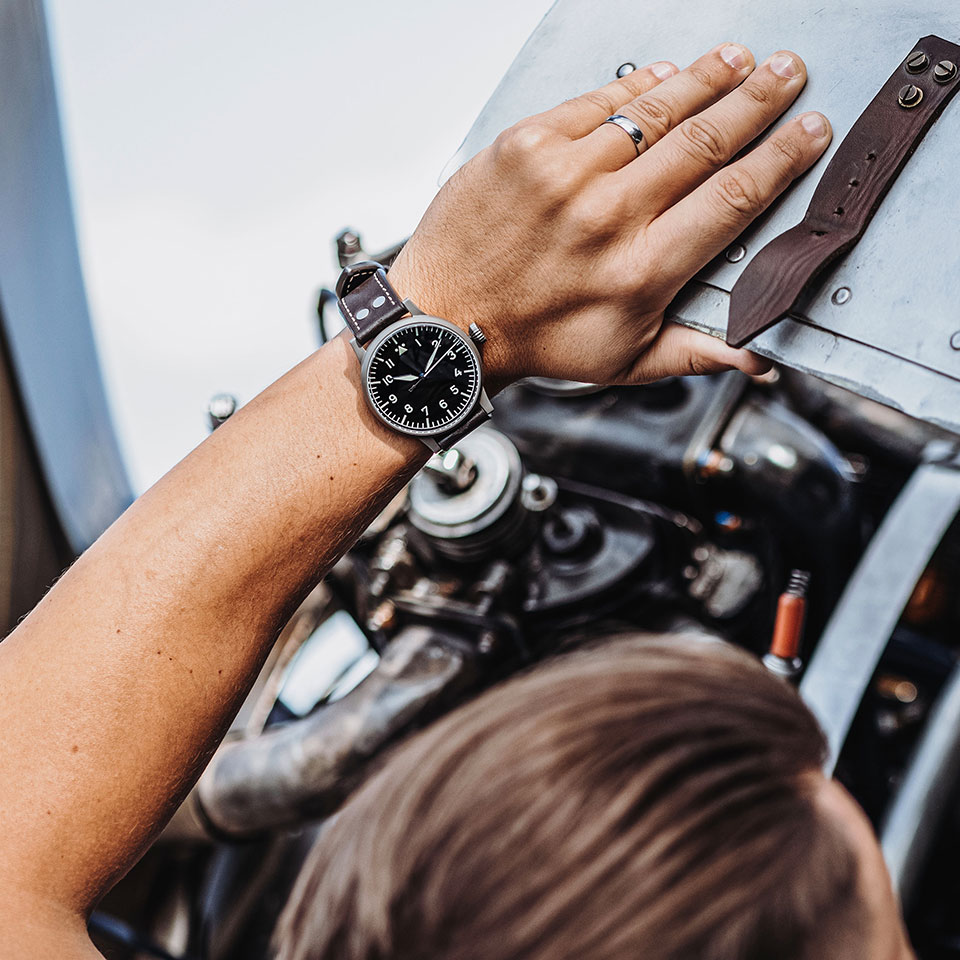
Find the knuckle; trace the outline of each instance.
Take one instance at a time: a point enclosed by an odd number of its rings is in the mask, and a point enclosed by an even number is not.
[[[576,193],[579,183],[577,169],[572,165],[555,132],[549,127],[538,123],[522,122],[502,133],[495,142],[495,161],[501,172],[511,178],[523,189],[552,205],[565,202]]]
[[[701,376],[713,372],[713,366],[706,358],[696,353],[689,353],[686,359],[686,364],[689,375],[696,376]]]
[[[609,116],[617,112],[617,106],[614,100],[608,93],[603,90],[596,90],[583,95],[582,100],[589,105],[598,107]]]
[[[718,92],[724,87],[719,77],[716,72],[711,70],[700,64],[693,64],[687,68],[688,74],[696,84],[703,87],[712,92]]]
[[[583,192],[570,207],[570,216],[577,232],[583,238],[608,239],[620,229],[622,222],[618,205],[607,196],[594,192]]]
[[[721,130],[716,124],[701,116],[690,118],[683,123],[680,128],[687,149],[697,161],[714,168],[720,167],[728,158],[729,154],[726,139]]]
[[[777,157],[786,163],[787,167],[794,168],[802,166],[806,158],[806,152],[802,144],[795,138],[787,136],[776,136],[771,141],[771,146]]]
[[[770,88],[762,83],[748,81],[741,86],[741,90],[744,96],[760,107],[768,107],[771,103],[772,98]]]
[[[644,71],[637,70],[616,81],[619,86],[631,97],[639,97],[646,93],[651,84]]]
[[[724,215],[735,222],[750,221],[766,207],[764,196],[755,178],[745,170],[727,170],[716,181],[716,195]]]
[[[652,133],[658,136],[663,135],[672,125],[672,111],[662,99],[656,96],[646,95],[632,102],[620,111],[631,118],[641,127],[645,134]]]
[[[528,163],[546,151],[553,133],[548,127],[532,122],[521,122],[509,128],[499,135],[496,141],[498,159],[512,165]]]

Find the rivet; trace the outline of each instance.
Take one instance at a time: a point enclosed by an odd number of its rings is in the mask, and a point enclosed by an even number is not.
[[[726,260],[731,263],[736,263],[742,260],[746,254],[746,248],[741,244],[734,244],[726,250],[725,255]]]
[[[901,106],[908,109],[919,105],[923,98],[923,90],[914,84],[906,84],[900,90],[898,96],[898,101]]]
[[[237,398],[229,394],[216,394],[210,399],[207,409],[209,426],[212,431],[220,426],[236,411],[238,404]]]
[[[923,51],[917,50],[908,57],[905,64],[907,71],[913,74],[917,74],[926,70],[930,62],[929,58]]]
[[[954,332],[950,339],[950,344],[951,348],[955,350],[960,351],[960,329],[959,331]]]
[[[934,78],[936,82],[943,84],[950,82],[957,76],[958,69],[955,63],[948,60],[941,60],[936,66],[934,70]]]
[[[623,78],[636,70],[636,65],[631,62],[624,62],[617,68],[616,73],[617,78]]]
[[[357,320],[364,320],[368,316],[370,311],[366,308],[361,308],[363,309],[358,310],[355,315]]]
[[[848,302],[852,295],[850,289],[847,287],[841,287],[834,291],[831,300],[836,305],[842,305]]]

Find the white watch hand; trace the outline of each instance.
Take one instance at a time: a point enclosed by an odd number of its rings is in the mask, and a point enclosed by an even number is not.
[[[440,337],[438,336],[434,349],[426,366],[423,376],[425,376],[432,368],[433,363],[440,345]]]
[[[440,346],[440,339],[438,336],[437,342],[431,355],[426,368],[423,373],[418,379],[421,381],[427,377],[438,363],[443,359],[445,353],[435,360],[438,351]],[[418,382],[409,388],[409,392],[413,392],[419,384]]]
[[[423,378],[429,375],[434,368],[443,360],[446,355],[446,352],[438,358],[434,363],[428,365],[426,369],[423,374]]]
[[[392,378],[395,381],[417,381],[422,378],[418,375],[397,375]]]

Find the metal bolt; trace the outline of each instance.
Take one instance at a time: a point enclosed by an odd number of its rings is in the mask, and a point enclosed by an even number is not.
[[[908,109],[919,105],[923,98],[923,90],[914,84],[906,84],[900,90],[898,96],[898,101],[901,106]]]
[[[731,263],[736,263],[742,260],[746,254],[746,248],[741,244],[734,244],[726,250],[725,255],[726,260]]]
[[[617,78],[623,78],[636,70],[636,65],[631,62],[623,62],[617,69],[616,74]]]
[[[213,395],[207,406],[209,429],[214,430],[224,423],[237,410],[238,402],[234,396],[224,393]]]
[[[527,474],[522,482],[521,502],[526,509],[532,512],[542,512],[550,508],[557,499],[558,491],[558,485],[553,479],[535,474]]]
[[[934,70],[934,78],[936,82],[943,84],[950,82],[957,76],[958,70],[957,65],[948,60],[941,60],[936,66]]]
[[[926,70],[930,62],[929,58],[923,51],[917,50],[908,57],[905,64],[907,71],[913,74],[917,74]]]
[[[478,642],[478,651],[483,655],[489,655],[495,651],[497,644],[497,637],[493,632],[487,631],[480,635]]]
[[[847,287],[841,287],[834,291],[831,300],[836,305],[842,305],[846,303],[850,300],[852,295],[850,289]]]
[[[960,351],[960,329],[959,331],[954,332],[950,339],[950,344],[951,348],[955,350]]]

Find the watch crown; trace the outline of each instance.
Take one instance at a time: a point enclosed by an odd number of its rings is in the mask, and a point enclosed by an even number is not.
[[[468,329],[468,333],[470,338],[478,347],[483,345],[486,342],[487,338],[477,323],[471,323]]]

